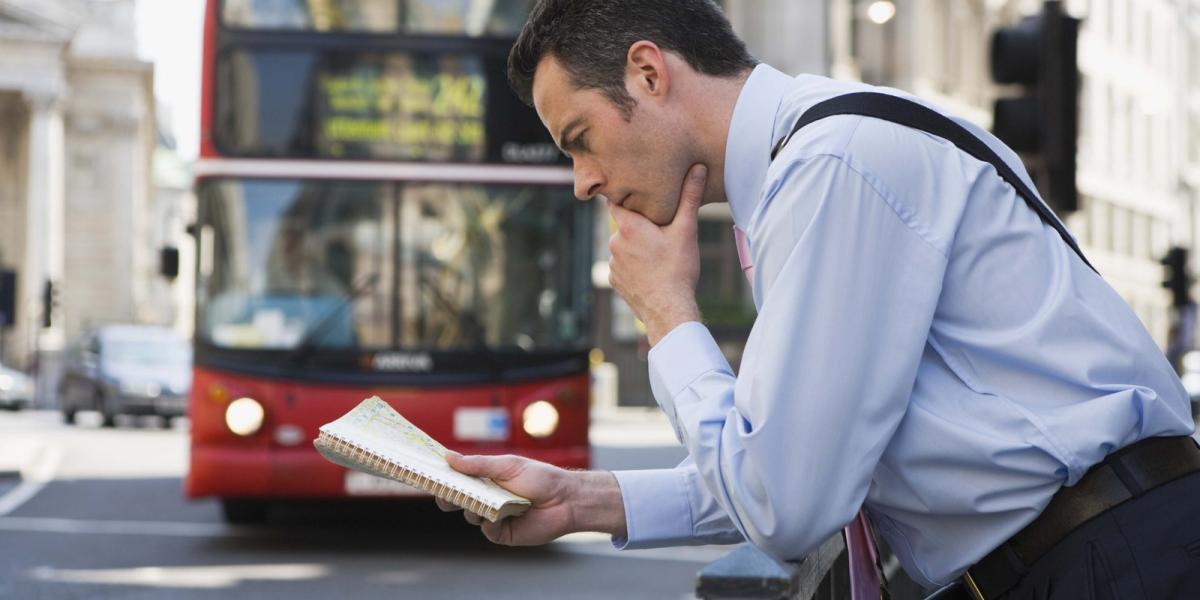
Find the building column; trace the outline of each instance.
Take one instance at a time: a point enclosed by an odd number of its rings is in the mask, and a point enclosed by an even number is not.
[[[738,34],[746,43],[751,53],[758,59],[790,75],[802,73],[828,75],[833,62],[831,36],[831,0],[734,0],[725,3],[727,16]]]
[[[39,384],[50,381],[45,377],[57,372],[57,356],[64,346],[63,326],[56,321],[51,328],[43,328],[43,293],[47,281],[61,287],[64,268],[64,134],[61,96],[53,94],[26,94],[30,110],[26,208],[26,249],[22,275],[23,318],[26,329],[26,348],[35,353],[39,365],[38,376]],[[44,405],[54,392],[45,385],[39,385],[38,404]]]

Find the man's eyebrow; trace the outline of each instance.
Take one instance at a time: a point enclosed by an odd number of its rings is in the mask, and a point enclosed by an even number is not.
[[[576,117],[568,123],[563,129],[559,137],[559,146],[561,150],[566,151],[568,150],[567,143],[567,139],[574,129],[582,125],[583,123],[583,117]]]

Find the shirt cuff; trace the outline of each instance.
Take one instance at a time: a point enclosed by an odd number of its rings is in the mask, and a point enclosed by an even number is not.
[[[732,372],[731,367],[707,328],[699,322],[692,321],[676,326],[652,348],[648,355],[650,381],[653,394],[657,402],[673,425],[677,436],[682,441],[674,404],[676,397],[703,374],[714,371]]]
[[[678,469],[656,469],[648,470],[614,471],[622,496],[626,520],[627,538],[613,536],[612,543],[618,549],[638,549],[685,545],[693,538],[693,529],[691,507],[687,493],[685,475]]]

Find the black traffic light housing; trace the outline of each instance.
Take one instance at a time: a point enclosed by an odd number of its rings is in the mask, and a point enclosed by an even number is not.
[[[1188,249],[1176,246],[1169,249],[1167,253],[1159,262],[1165,267],[1165,278],[1162,285],[1172,293],[1172,305],[1176,307],[1185,307],[1191,303],[1191,289],[1193,278],[1188,267]]]
[[[169,281],[173,281],[179,276],[180,260],[179,248],[169,246],[160,248],[159,263],[160,274]]]
[[[0,270],[0,330],[13,327],[16,320],[16,309],[17,305],[16,296],[16,272],[12,270]]]
[[[1040,14],[1025,18],[1014,26],[1001,28],[993,34],[990,57],[993,80],[1001,84],[1017,84],[1023,87],[1021,96],[1000,98],[995,102],[993,133],[1021,155],[1043,198],[1059,213],[1078,210],[1078,194],[1075,180],[1078,130],[1080,77],[1078,69],[1077,48],[1080,20],[1067,15],[1060,0],[1047,0]]]
[[[59,287],[52,280],[45,280],[42,292],[42,328],[49,328],[53,325],[56,312],[59,305]]]

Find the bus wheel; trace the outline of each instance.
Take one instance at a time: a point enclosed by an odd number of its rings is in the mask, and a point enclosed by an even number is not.
[[[268,506],[267,502],[259,500],[233,499],[221,499],[222,513],[225,521],[230,524],[241,525],[259,524],[265,522],[267,518]]]

